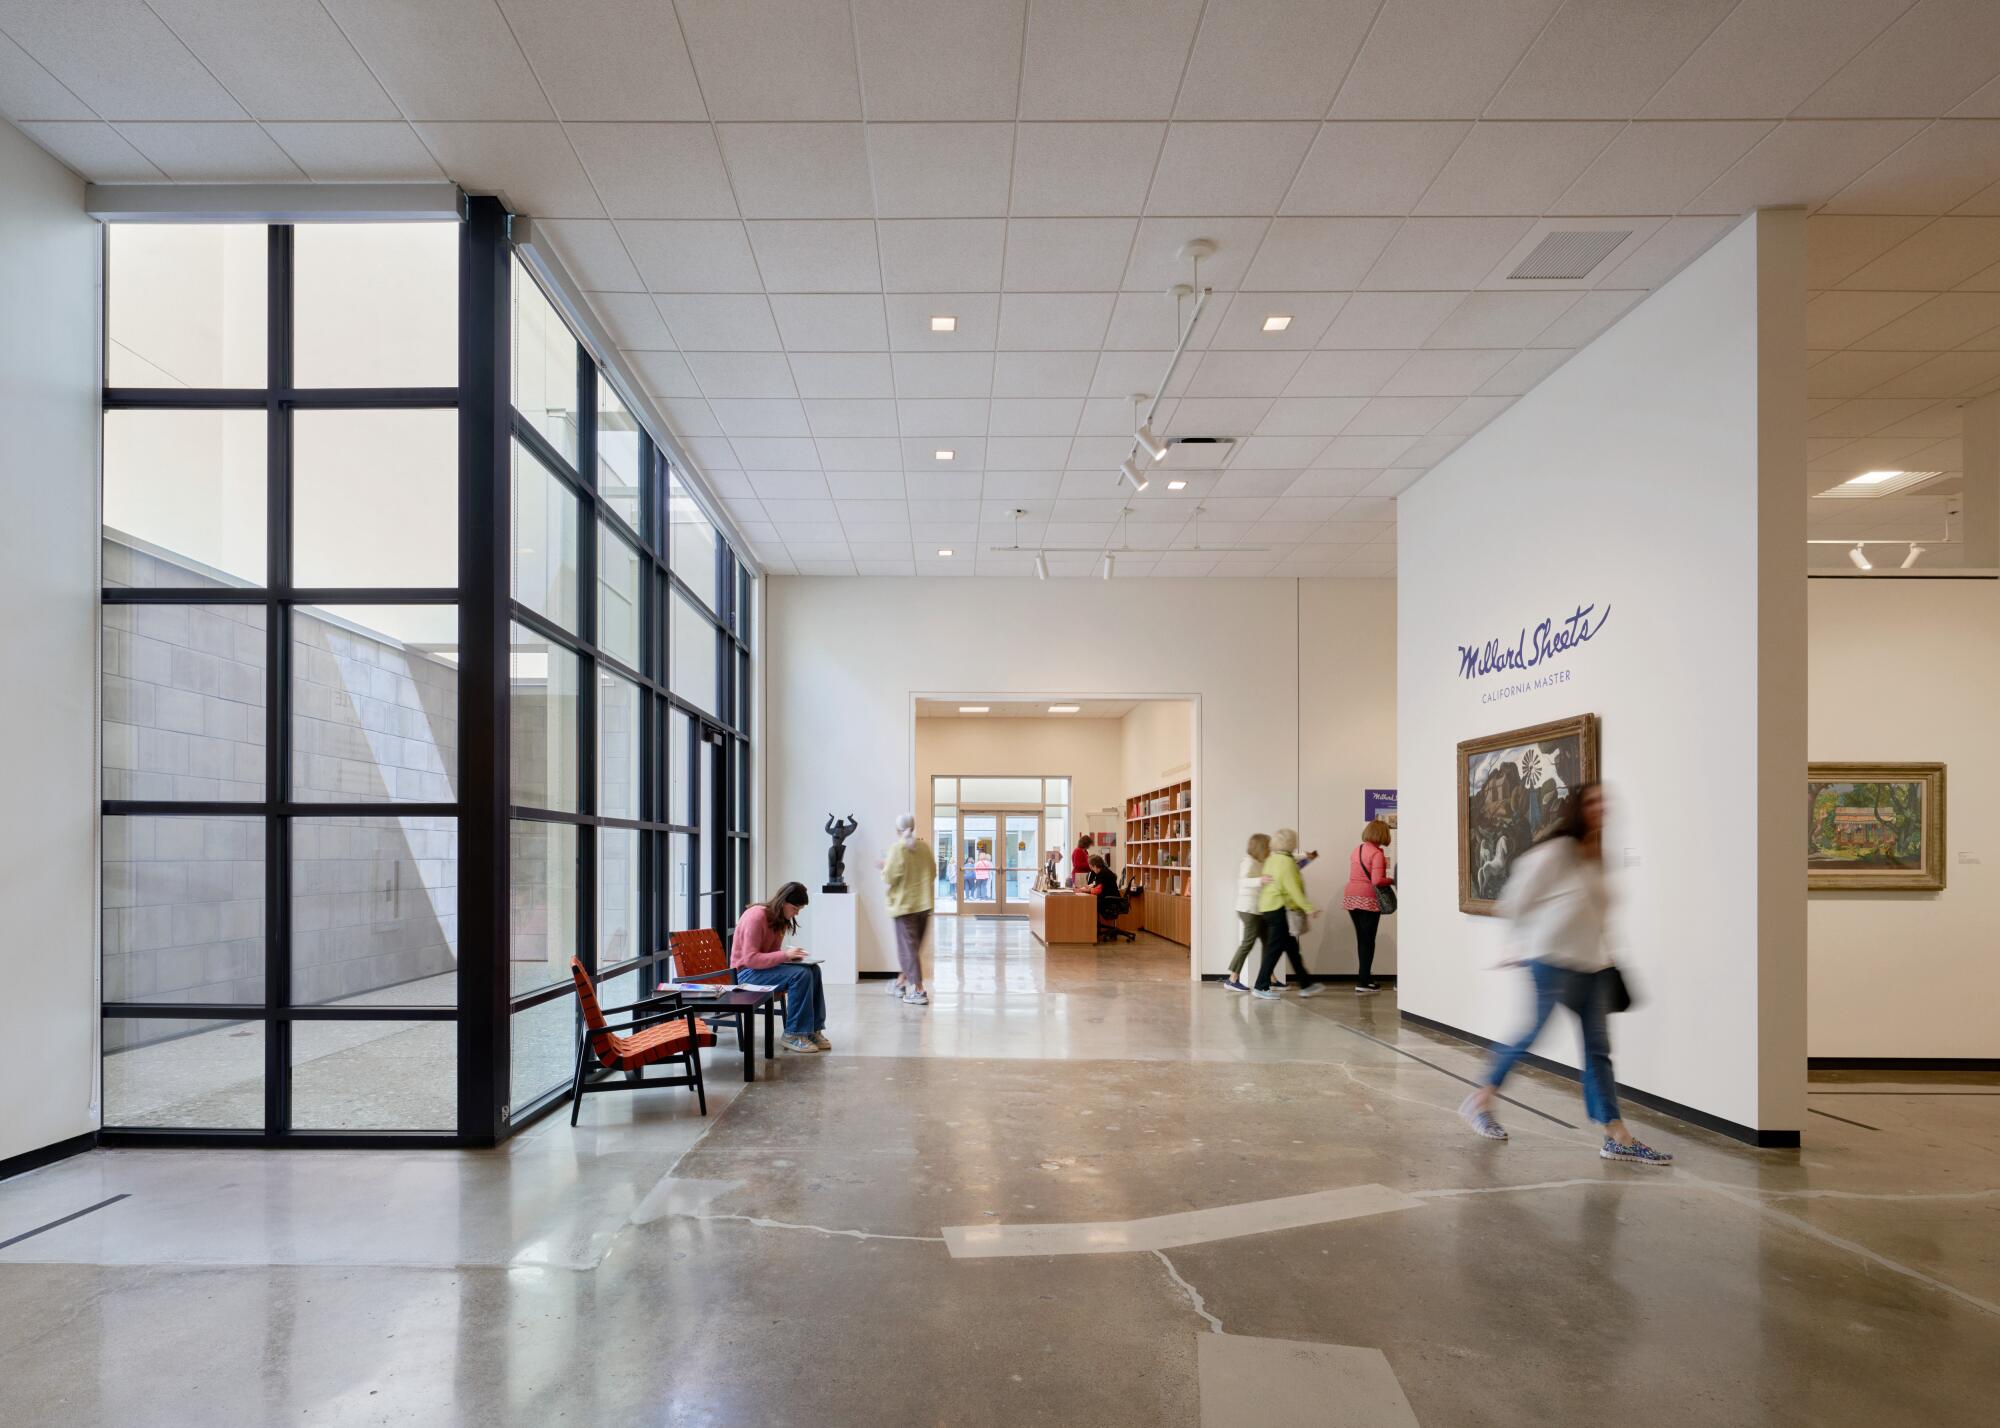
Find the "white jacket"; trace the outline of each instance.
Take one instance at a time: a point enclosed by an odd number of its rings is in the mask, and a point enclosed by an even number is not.
[[[1256,859],[1246,856],[1240,864],[1235,902],[1237,912],[1255,915],[1259,910],[1258,905],[1263,886],[1262,864]]]
[[[1512,954],[1517,960],[1545,962],[1580,972],[1596,972],[1613,964],[1606,947],[1610,902],[1603,862],[1584,858],[1575,839],[1556,836],[1531,847],[1514,860],[1498,901],[1498,912],[1511,923]]]

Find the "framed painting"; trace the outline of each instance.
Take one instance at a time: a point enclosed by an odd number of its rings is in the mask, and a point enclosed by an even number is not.
[[[1462,742],[1457,746],[1459,907],[1463,913],[1492,916],[1512,860],[1562,817],[1577,789],[1599,778],[1598,716],[1588,714]]]
[[[1939,891],[1945,888],[1946,766],[1940,763],[1835,763],[1809,763],[1807,794],[1807,887],[1814,890]]]

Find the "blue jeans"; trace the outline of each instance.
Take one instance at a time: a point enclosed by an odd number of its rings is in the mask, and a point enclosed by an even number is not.
[[[739,968],[735,979],[741,984],[778,987],[785,992],[785,1031],[787,1036],[808,1036],[823,1029],[827,1021],[826,1004],[819,966],[786,963],[766,968]]]
[[[1585,1060],[1581,1078],[1587,1113],[1595,1123],[1607,1124],[1620,1119],[1609,1043],[1607,1018],[1599,975],[1579,972],[1541,961],[1527,963],[1533,978],[1536,1003],[1531,1026],[1513,1044],[1497,1048],[1485,1084],[1497,1090],[1518,1062],[1531,1048],[1559,1002],[1580,1018]]]

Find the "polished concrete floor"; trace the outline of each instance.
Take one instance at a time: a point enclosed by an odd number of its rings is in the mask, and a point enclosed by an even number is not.
[[[0,1184],[0,1243],[107,1200],[112,1203],[0,1249],[0,1424],[654,1424],[1469,1425],[1964,1425],[1992,1423],[2000,1367],[2000,1078],[1821,1077],[1804,1151],[1760,1153],[1663,1117],[1633,1116],[1638,1133],[1681,1157],[1665,1172],[1598,1161],[1572,1085],[1531,1072],[1520,1081],[1506,1145],[1470,1137],[1452,1114],[1479,1062],[1471,1049],[1400,1026],[1392,993],[1261,1003],[1186,981],[1186,950],[1163,943],[1042,953],[1020,924],[940,922],[929,1009],[902,1007],[877,983],[831,990],[833,1055],[783,1058],[749,1088],[720,1055],[705,1122],[677,1091],[592,1098],[577,1129],[551,1117],[494,1153],[100,1151]]]

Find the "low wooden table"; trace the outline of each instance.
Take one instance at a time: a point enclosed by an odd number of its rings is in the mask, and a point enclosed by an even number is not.
[[[747,1084],[755,1080],[755,1038],[752,1018],[761,1009],[764,1031],[764,1057],[775,1060],[775,1019],[776,987],[756,984],[737,984],[721,995],[714,997],[682,996],[680,1005],[707,1020],[733,1022],[743,1055],[743,1079]],[[672,991],[671,984],[666,984],[663,990]]]

